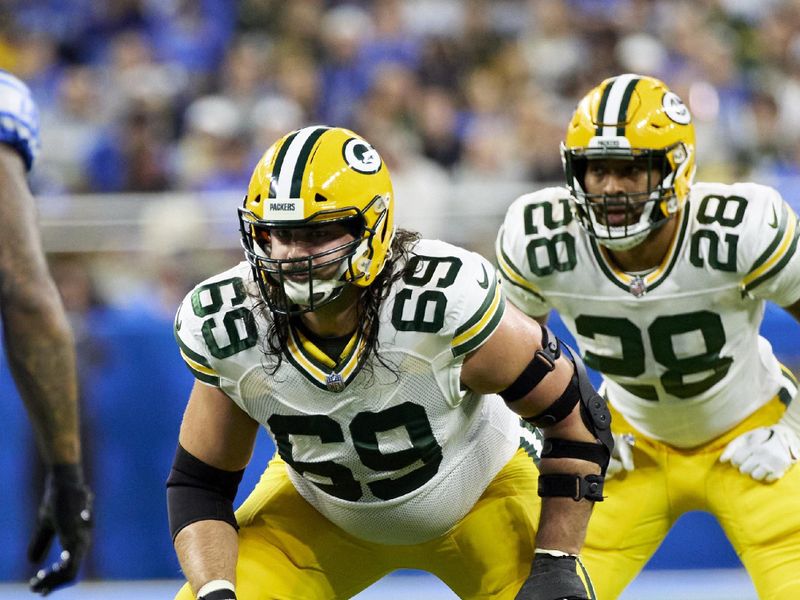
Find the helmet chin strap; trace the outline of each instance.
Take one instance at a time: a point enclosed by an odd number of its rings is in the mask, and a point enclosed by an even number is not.
[[[283,287],[285,293],[289,301],[293,304],[305,307],[322,303],[331,299],[340,292],[340,288],[348,282],[343,277],[348,270],[349,259],[344,258],[339,264],[336,274],[330,279],[312,279],[313,283],[313,299],[311,296],[311,284],[308,282],[300,282],[288,280],[284,280]],[[350,260],[357,260],[358,252]]]
[[[283,282],[283,289],[290,303],[305,307],[324,302],[330,299],[345,283],[344,281],[331,279],[332,280],[313,280],[313,287],[314,297],[312,302],[311,293],[311,285],[307,282],[299,282],[287,280]]]
[[[613,251],[621,251],[628,250],[642,243],[648,236],[651,230],[650,229],[622,238],[596,238],[597,243]]]
[[[648,199],[649,206],[645,206],[636,225],[642,226],[642,230],[628,235],[615,237],[613,235],[615,229],[623,229],[618,228],[603,226],[595,221],[594,225],[596,229],[604,230],[609,233],[607,237],[596,236],[596,239],[599,244],[613,251],[624,251],[635,247],[645,241],[653,229],[658,228],[658,224],[651,226],[654,211],[658,210],[659,200],[659,189],[652,191]]]

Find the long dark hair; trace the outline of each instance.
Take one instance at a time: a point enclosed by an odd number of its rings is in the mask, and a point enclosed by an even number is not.
[[[358,327],[365,343],[361,350],[362,355],[358,360],[363,361],[373,352],[381,364],[396,374],[395,367],[386,363],[377,353],[380,321],[379,317],[381,307],[394,283],[404,276],[411,251],[420,238],[419,233],[403,229],[398,229],[391,245],[391,257],[386,263],[383,269],[372,284],[364,288],[359,297],[356,312]],[[288,341],[291,316],[271,312],[262,298],[257,306],[267,317],[268,328],[261,349],[265,356],[264,368],[270,375],[274,375],[280,367]],[[368,360],[364,364],[366,369],[371,368]]]

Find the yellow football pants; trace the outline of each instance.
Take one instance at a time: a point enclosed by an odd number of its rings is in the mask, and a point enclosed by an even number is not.
[[[385,545],[367,542],[349,535],[322,516],[297,493],[287,476],[285,463],[277,457],[272,460],[257,486],[235,514],[240,526],[236,589],[239,600],[308,600],[349,598],[396,569],[420,569],[436,575],[461,598],[495,600],[512,599],[529,574],[540,505],[537,489],[538,472],[531,458],[521,449],[515,455],[498,474],[470,512],[448,533],[436,539],[416,545]],[[187,583],[178,594],[175,600],[190,600],[194,597]]]
[[[775,398],[731,431],[706,445],[690,450],[680,450],[648,438],[637,432],[614,410],[611,428],[617,433],[635,433],[634,471],[621,473],[606,482],[605,491],[607,498],[595,506],[582,556],[591,576],[599,600],[610,600],[618,597],[654,553],[678,517],[690,510],[704,510],[715,516],[751,576],[760,598],[772,600],[796,600],[800,598],[800,467],[794,466],[780,480],[769,484],[755,481],[727,463],[718,463],[719,456],[730,441],[747,430],[776,423],[785,407]]]

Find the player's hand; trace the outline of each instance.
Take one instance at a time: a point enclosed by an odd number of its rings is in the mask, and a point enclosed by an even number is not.
[[[632,449],[635,444],[635,438],[631,433],[619,434],[613,434],[614,442],[614,447],[606,473],[605,478],[610,479],[615,475],[622,471],[634,471],[634,465]]]
[[[30,587],[33,592],[46,595],[56,588],[73,581],[89,546],[92,523],[92,494],[84,484],[80,465],[55,465],[47,476],[44,495],[39,511],[36,528],[28,549],[28,558],[31,562],[40,563],[46,556],[54,538],[57,534],[63,550],[58,561],[48,568],[42,568],[29,580]]]
[[[566,554],[558,556],[537,552],[534,557],[530,574],[517,595],[515,600],[589,600],[590,596],[577,572],[577,556]]]
[[[785,425],[779,423],[771,426],[758,428],[742,434],[729,443],[720,457],[720,462],[729,462],[743,474],[748,475],[758,481],[774,482],[783,476],[790,466],[800,458],[800,439],[793,429]]]

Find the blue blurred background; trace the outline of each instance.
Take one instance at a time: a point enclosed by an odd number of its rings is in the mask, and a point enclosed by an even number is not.
[[[78,344],[86,470],[96,494],[97,530],[83,574],[92,579],[179,578],[167,529],[163,485],[175,447],[181,414],[193,380],[178,356],[172,336],[172,315],[191,285],[241,259],[235,212],[258,156],[283,132],[312,122],[349,126],[368,138],[383,155],[394,177],[399,225],[469,247],[492,258],[494,236],[506,207],[518,194],[561,181],[559,142],[577,99],[604,77],[633,70],[661,77],[687,101],[696,119],[700,180],[754,180],[776,186],[797,210],[800,202],[800,3],[788,0],[606,0],[386,0],[364,1],[308,0],[8,0],[0,4],[0,65],[28,82],[41,109],[43,154],[31,175],[50,263],[72,322]],[[22,580],[32,573],[23,555],[39,498],[42,474],[27,422],[4,359],[0,364],[0,474],[0,580]],[[681,520],[647,569],[738,567],[738,560],[711,517],[692,513]],[[799,327],[782,310],[769,306],[763,329],[788,367],[800,371]],[[273,450],[262,434],[239,499],[253,486]]]

